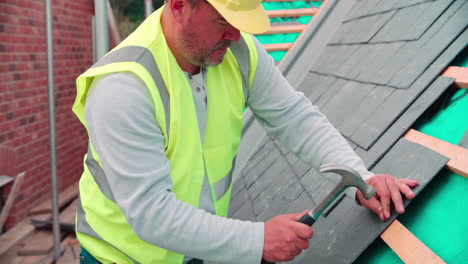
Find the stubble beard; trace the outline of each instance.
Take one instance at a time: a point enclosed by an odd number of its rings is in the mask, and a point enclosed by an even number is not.
[[[222,41],[217,43],[210,51],[206,51],[206,46],[204,43],[195,41],[197,39],[197,35],[191,30],[189,30],[183,34],[182,42],[182,46],[186,53],[186,60],[192,64],[200,67],[217,66],[224,60],[225,52],[219,55],[219,57],[213,57],[214,53],[220,49],[227,48],[231,45],[231,41],[227,40]]]

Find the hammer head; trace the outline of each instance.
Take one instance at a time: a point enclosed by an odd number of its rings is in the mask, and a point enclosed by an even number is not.
[[[350,167],[343,165],[328,164],[320,166],[320,172],[324,173],[327,172],[332,172],[337,174],[341,176],[340,183],[336,185],[334,189],[319,203],[315,209],[310,212],[315,220],[330,204],[348,187],[353,186],[359,189],[367,200],[373,197],[375,193],[375,191],[371,186],[367,185],[361,177],[360,174]]]
[[[339,186],[342,190],[348,187],[353,186],[359,189],[367,200],[373,197],[375,193],[375,191],[371,186],[367,185],[361,177],[360,174],[353,169],[348,166],[344,165],[329,164],[325,164],[320,167],[320,172],[323,173],[328,172],[332,172],[337,174],[341,176],[341,180]]]

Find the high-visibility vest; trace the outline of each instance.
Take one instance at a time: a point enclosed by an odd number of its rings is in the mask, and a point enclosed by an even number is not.
[[[206,171],[216,214],[220,216],[227,216],[230,198],[232,179],[232,169],[241,135],[243,111],[245,104],[245,97],[252,82],[257,65],[257,52],[251,35],[242,33],[240,41],[232,44],[228,50],[222,63],[215,67],[208,67],[206,74],[206,80],[208,101],[205,134],[203,144],[200,139],[195,107],[190,86],[183,72],[178,65],[166,42],[160,24],[162,7],[144,21],[131,35],[84,73],[77,78],[77,96],[72,110],[87,129],[84,113],[87,94],[94,78],[112,73],[123,72],[130,72],[141,78],[150,93],[155,109],[156,120],[164,136],[164,144],[171,168],[172,191],[177,198],[195,207],[199,206],[200,195]],[[131,228],[117,204],[113,196],[101,165],[100,158],[90,141],[88,151],[84,159],[84,171],[79,183],[80,197],[76,220],[77,236],[82,246],[102,263],[182,263],[184,256],[142,241]]]

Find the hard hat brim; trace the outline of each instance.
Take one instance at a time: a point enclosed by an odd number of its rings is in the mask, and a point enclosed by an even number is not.
[[[224,19],[234,27],[243,32],[254,34],[258,34],[266,32],[270,28],[270,24],[269,19],[266,13],[261,4],[257,5],[256,9],[244,10],[234,10],[230,9],[225,5],[217,1],[209,0],[208,2],[222,15]]]

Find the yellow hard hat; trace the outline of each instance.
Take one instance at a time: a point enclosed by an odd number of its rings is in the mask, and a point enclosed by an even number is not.
[[[207,0],[223,17],[227,21],[234,27],[243,32],[254,34],[262,33],[268,30],[270,26],[270,23],[267,15],[261,4],[261,0]]]

